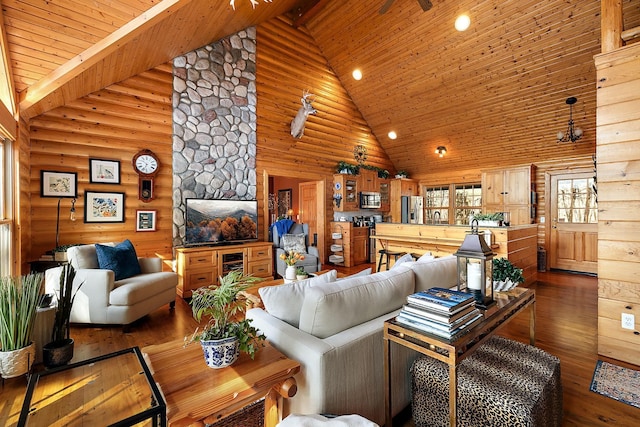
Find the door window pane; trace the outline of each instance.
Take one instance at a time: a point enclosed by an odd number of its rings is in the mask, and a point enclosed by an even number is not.
[[[557,193],[558,221],[565,223],[597,223],[597,210],[596,195],[593,189],[593,178],[581,178],[575,179],[558,180]]]

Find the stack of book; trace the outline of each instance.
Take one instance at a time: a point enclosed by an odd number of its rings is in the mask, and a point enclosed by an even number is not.
[[[433,288],[407,296],[407,303],[396,318],[397,322],[449,340],[455,340],[477,324],[484,318],[482,312],[475,307],[475,300],[473,295],[463,292],[441,288]]]

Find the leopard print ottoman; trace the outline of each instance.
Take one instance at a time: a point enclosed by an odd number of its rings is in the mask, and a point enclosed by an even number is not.
[[[559,359],[538,348],[496,336],[491,338],[458,366],[458,389],[457,414],[458,426],[477,427],[562,426],[562,390]],[[412,413],[416,427],[437,426],[449,426],[449,408],[448,404],[449,390],[448,368],[445,363],[422,355],[412,364]]]

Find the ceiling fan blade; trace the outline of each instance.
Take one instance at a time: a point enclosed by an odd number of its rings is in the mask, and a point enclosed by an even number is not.
[[[432,4],[430,0],[418,0],[418,2],[423,10],[424,11],[426,12],[432,8]]]
[[[387,0],[386,2],[379,11],[379,14],[383,14],[386,13],[394,1],[395,0]]]

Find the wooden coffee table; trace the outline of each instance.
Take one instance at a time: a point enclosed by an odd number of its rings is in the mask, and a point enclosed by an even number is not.
[[[289,359],[268,343],[256,353],[253,360],[243,352],[232,366],[220,369],[209,368],[205,363],[201,346],[195,343],[183,348],[183,340],[178,340],[170,342],[148,346],[142,349],[153,375],[166,399],[168,425],[174,426],[211,424],[264,397],[265,401],[265,427],[275,427],[280,418],[278,403],[280,397],[288,398],[294,396],[297,390],[296,383],[293,377],[300,369],[300,364],[296,361]]]

